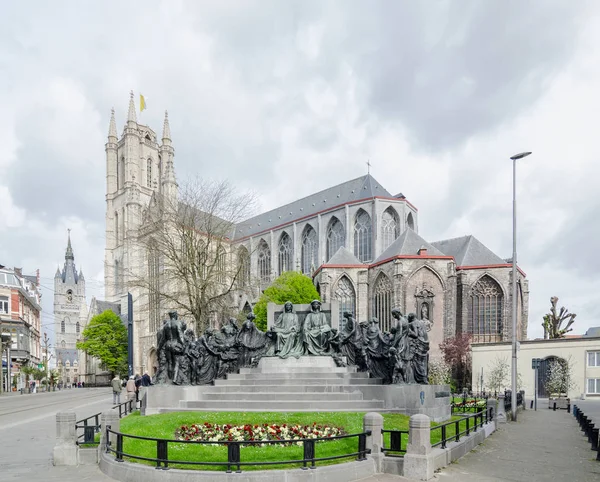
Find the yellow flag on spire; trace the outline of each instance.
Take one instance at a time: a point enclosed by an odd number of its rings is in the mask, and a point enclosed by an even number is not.
[[[140,113],[144,110],[146,109],[146,102],[144,97],[141,93],[140,96]]]

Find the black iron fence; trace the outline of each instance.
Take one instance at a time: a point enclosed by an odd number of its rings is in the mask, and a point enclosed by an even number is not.
[[[467,397],[463,396],[461,400],[454,396],[451,405],[451,413],[476,413],[484,409],[487,405],[488,396],[482,397],[483,398],[475,397]]]
[[[385,455],[396,456],[402,456],[406,452],[406,448],[408,444],[409,431],[395,430],[388,430],[382,429],[383,441],[382,451]]]
[[[123,418],[122,417],[127,415],[138,409],[138,403],[133,399],[132,399],[114,406],[113,405],[113,409],[118,409],[119,413],[119,418]]]
[[[467,415],[459,419],[435,426],[430,429],[432,433],[432,440],[437,438],[436,431],[440,430],[440,439],[437,443],[432,443],[432,447],[441,446],[442,449],[445,449],[449,441],[459,442],[462,435],[468,436],[472,433],[476,433],[478,428],[482,429],[484,425],[492,421],[494,416],[493,407],[489,408],[473,414]]]
[[[585,415],[581,409],[575,405],[573,405],[573,414],[576,418],[580,426],[581,430],[587,436],[589,444],[591,442],[591,449],[597,452],[596,459],[598,461],[600,461],[600,442],[599,438],[600,434],[600,428],[597,428],[593,422],[592,424],[592,418]]]
[[[510,390],[506,390],[508,391],[505,391],[505,398],[504,402],[505,406],[505,411],[509,413],[512,407],[512,393]],[[517,392],[517,407],[519,406],[523,406],[523,394],[521,391]]]
[[[77,445],[86,444],[91,444],[96,445],[100,442],[95,440],[96,434],[100,432],[100,417],[101,413],[98,413],[86,418],[76,422],[76,431],[78,431],[77,440]],[[83,432],[79,433],[80,429]]]
[[[122,463],[125,457],[132,459],[147,461],[156,464],[156,468],[166,470],[172,465],[217,466],[223,466],[227,468],[227,473],[231,473],[234,468],[236,472],[241,473],[241,466],[301,464],[303,469],[314,469],[317,462],[355,457],[358,461],[363,461],[370,452],[366,447],[366,437],[371,435],[370,431],[361,433],[329,437],[292,440],[244,441],[239,442],[225,441],[194,441],[161,439],[131,435],[114,431],[107,425],[106,434],[106,452],[115,454],[115,460]],[[303,444],[303,459],[250,462],[241,460],[241,452],[243,447],[257,445],[270,445],[273,444],[283,445],[294,444]],[[169,444],[219,445],[227,447],[227,461],[180,460],[169,458]],[[357,438],[357,450],[354,452],[325,457],[316,457],[315,446],[317,442],[327,442],[350,438]],[[125,452],[123,448],[124,439],[132,439],[156,442],[156,458],[145,457]],[[110,441],[112,435],[116,440],[115,447]]]

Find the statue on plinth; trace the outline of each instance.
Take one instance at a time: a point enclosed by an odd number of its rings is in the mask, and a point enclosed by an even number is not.
[[[237,342],[239,349],[238,367],[250,367],[254,365],[258,359],[264,355],[269,345],[269,340],[265,333],[259,330],[253,321],[256,317],[253,312],[249,312],[246,320],[237,334]]]
[[[195,375],[192,381],[199,385],[209,384],[213,382],[217,376],[219,370],[220,362],[219,354],[214,348],[212,339],[214,335],[214,330],[211,328],[207,328],[202,336],[196,341],[195,346],[199,354],[195,366]]]
[[[407,372],[409,345],[408,330],[409,328],[407,319],[398,308],[392,309],[392,316],[395,321],[391,329],[392,336],[391,347],[393,361],[392,374],[392,383],[407,383]]]
[[[345,312],[342,316],[346,319],[345,323],[338,333],[338,345],[340,354],[346,357],[346,361],[348,365],[356,365],[358,356],[357,355],[360,351],[362,347],[361,338],[361,332],[351,313]]]
[[[289,301],[284,304],[284,312],[279,315],[272,328],[274,343],[273,351],[274,355],[283,358],[293,357],[298,358],[304,355],[304,348],[301,333],[301,328],[298,316],[293,310],[293,304]]]
[[[330,346],[331,332],[331,328],[327,320],[325,313],[321,312],[321,302],[315,299],[311,304],[311,310],[305,317],[303,325],[303,337],[306,353],[310,355],[318,356],[331,355]]]
[[[178,319],[178,315],[176,311],[171,311],[169,314],[169,319],[164,322],[160,331],[157,335],[157,349],[159,361],[162,357],[165,361],[165,372],[161,377],[163,382],[172,381],[176,378],[179,366],[179,361],[178,357],[184,353],[184,335],[181,323]]]
[[[428,341],[427,325],[421,320],[417,319],[414,313],[408,314],[408,331],[410,358],[410,379],[407,383],[428,384],[429,339]]]
[[[363,350],[365,354],[367,367],[371,378],[381,378],[384,383],[391,383],[391,375],[389,367],[389,345],[384,334],[380,331],[378,318],[373,316],[366,331]]]

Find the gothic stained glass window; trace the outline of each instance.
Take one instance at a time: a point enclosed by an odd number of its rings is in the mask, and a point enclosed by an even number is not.
[[[238,278],[239,282],[238,283],[239,287],[247,287],[250,282],[250,258],[248,250],[243,246],[241,246],[238,251],[238,267],[239,271]]]
[[[318,240],[316,232],[310,225],[307,225],[303,231],[302,240],[301,265],[303,274],[311,275],[313,270],[317,268],[318,244]]]
[[[152,160],[149,158],[147,161],[147,187],[152,187]]]
[[[468,324],[467,328],[468,332],[472,334],[474,343],[483,342],[491,342],[502,341],[502,324],[503,294],[501,289],[497,282],[487,275],[479,279],[472,288],[471,291],[468,315]]]
[[[354,254],[362,263],[372,261],[372,228],[371,217],[362,208],[356,214],[354,226]]]
[[[393,290],[391,281],[385,274],[381,273],[376,281],[373,293],[373,316],[377,317],[379,321],[381,331],[389,331],[391,327],[391,321],[392,299]]]
[[[291,271],[293,268],[293,264],[292,260],[293,252],[292,241],[289,235],[285,232],[283,232],[280,238],[278,246],[278,272],[281,276],[281,274],[286,271]]]
[[[225,282],[227,277],[226,274],[226,251],[221,245],[218,249],[216,260],[216,276],[217,282],[221,283]]]
[[[271,252],[269,247],[265,240],[261,239],[258,246],[258,275],[259,279],[263,282],[270,282],[271,264]]]
[[[343,314],[346,312],[350,312],[355,316],[356,297],[354,287],[348,277],[344,275],[339,280],[333,295],[333,298],[339,301],[339,321],[341,326],[345,321]]]
[[[327,233],[327,260],[330,260],[333,256],[339,249],[341,247],[345,245],[345,231],[344,227],[340,221],[334,216],[330,221],[328,226]]]
[[[399,235],[399,226],[398,217],[395,211],[392,207],[389,207],[383,212],[381,226],[382,248],[382,251],[389,247],[393,242]]]

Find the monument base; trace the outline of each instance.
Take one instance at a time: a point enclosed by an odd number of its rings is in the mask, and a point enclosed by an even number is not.
[[[149,387],[145,397],[145,415],[171,411],[360,411],[398,412],[410,415],[420,413],[428,415],[433,421],[440,422],[450,419],[450,394],[448,385],[383,385],[381,379],[369,378],[367,373],[356,371],[356,367],[337,367],[331,357],[305,356],[298,358],[281,359],[276,357],[265,357],[261,359],[257,368],[241,368],[239,374],[229,374],[225,380],[215,380],[214,385],[190,386],[159,385]]]

